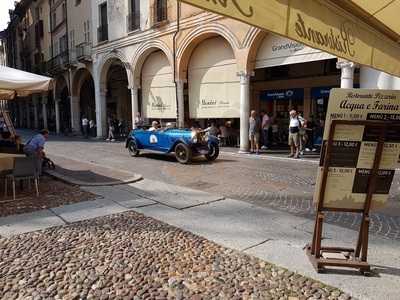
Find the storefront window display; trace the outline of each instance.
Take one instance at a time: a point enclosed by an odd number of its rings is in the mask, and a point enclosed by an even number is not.
[[[304,110],[304,89],[300,88],[295,88],[293,89],[287,89],[265,90],[260,93],[260,99],[262,103],[262,107],[266,106],[271,108],[271,103],[273,103],[274,110],[266,110],[273,118],[274,142],[276,144],[287,144],[287,139],[289,119],[289,111],[293,108],[297,110],[302,114]],[[268,105],[263,105],[265,103]]]

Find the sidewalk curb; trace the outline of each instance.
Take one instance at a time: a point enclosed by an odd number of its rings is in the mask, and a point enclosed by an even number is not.
[[[50,176],[63,181],[70,184],[81,186],[109,186],[134,183],[143,179],[142,175],[138,174],[133,174],[133,176],[125,180],[118,180],[106,182],[92,183],[85,181],[83,181],[77,180],[72,177],[63,175],[53,170],[45,170],[47,171],[43,171]]]

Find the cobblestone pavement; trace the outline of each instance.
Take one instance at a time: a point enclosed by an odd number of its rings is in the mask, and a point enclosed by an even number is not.
[[[297,274],[236,251],[225,248],[202,238],[134,212],[128,212],[75,223],[70,225],[12,237],[7,239],[0,238],[0,299],[153,299],[254,299],[351,299],[339,290],[325,285]]]
[[[93,200],[95,199],[95,195],[83,190],[76,186],[72,186],[45,176],[39,180],[39,189],[40,197],[36,197],[34,194],[34,190],[28,190],[25,186],[23,190],[17,189],[16,200],[12,200],[12,192],[8,189],[8,196],[4,198],[4,188],[1,184],[0,195],[0,217],[3,217],[16,214],[26,213],[73,203],[84,201]]]
[[[50,138],[50,140],[46,146],[50,155],[57,155],[69,158],[142,174],[144,178],[152,179],[218,194],[231,198],[249,202],[259,206],[272,208],[289,212],[293,214],[309,218],[314,218],[314,209],[312,202],[317,166],[316,161],[286,159],[279,157],[268,158],[268,155],[259,157],[247,155],[243,156],[230,153],[224,153],[213,163],[209,163],[200,158],[190,165],[182,165],[176,162],[175,157],[156,154],[145,153],[136,158],[129,157],[123,143],[109,143],[101,141],[86,141],[81,139],[59,138]],[[386,208],[371,215],[371,233],[388,238],[400,240],[400,179],[399,172],[396,173],[391,191],[390,200]],[[329,213],[327,217],[328,222],[350,228],[358,229],[360,217],[354,214],[347,213]],[[54,157],[56,163],[58,158]]]

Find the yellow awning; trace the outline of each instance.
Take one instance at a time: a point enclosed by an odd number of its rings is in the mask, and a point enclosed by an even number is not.
[[[210,11],[236,19],[260,28],[289,38],[300,42],[314,48],[323,50],[336,56],[392,74],[400,77],[400,14],[400,0],[337,0],[333,1],[311,0],[179,0]]]

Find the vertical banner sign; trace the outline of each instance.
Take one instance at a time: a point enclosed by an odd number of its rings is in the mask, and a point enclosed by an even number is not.
[[[323,206],[327,208],[348,209],[363,209],[366,196],[369,178],[371,175],[379,134],[374,126],[350,125],[339,124],[336,128],[333,138],[328,175],[323,202]],[[388,90],[340,89],[331,89],[324,133],[324,144],[321,155],[320,167],[318,171],[317,182],[314,197],[314,202],[318,202],[322,179],[322,167],[326,145],[332,120],[343,120],[358,121],[362,120],[381,121],[390,121],[400,124],[400,91]],[[395,129],[388,128],[386,136],[382,156],[379,165],[378,176],[371,204],[371,209],[383,207],[388,198],[389,192],[400,154],[400,133]]]

